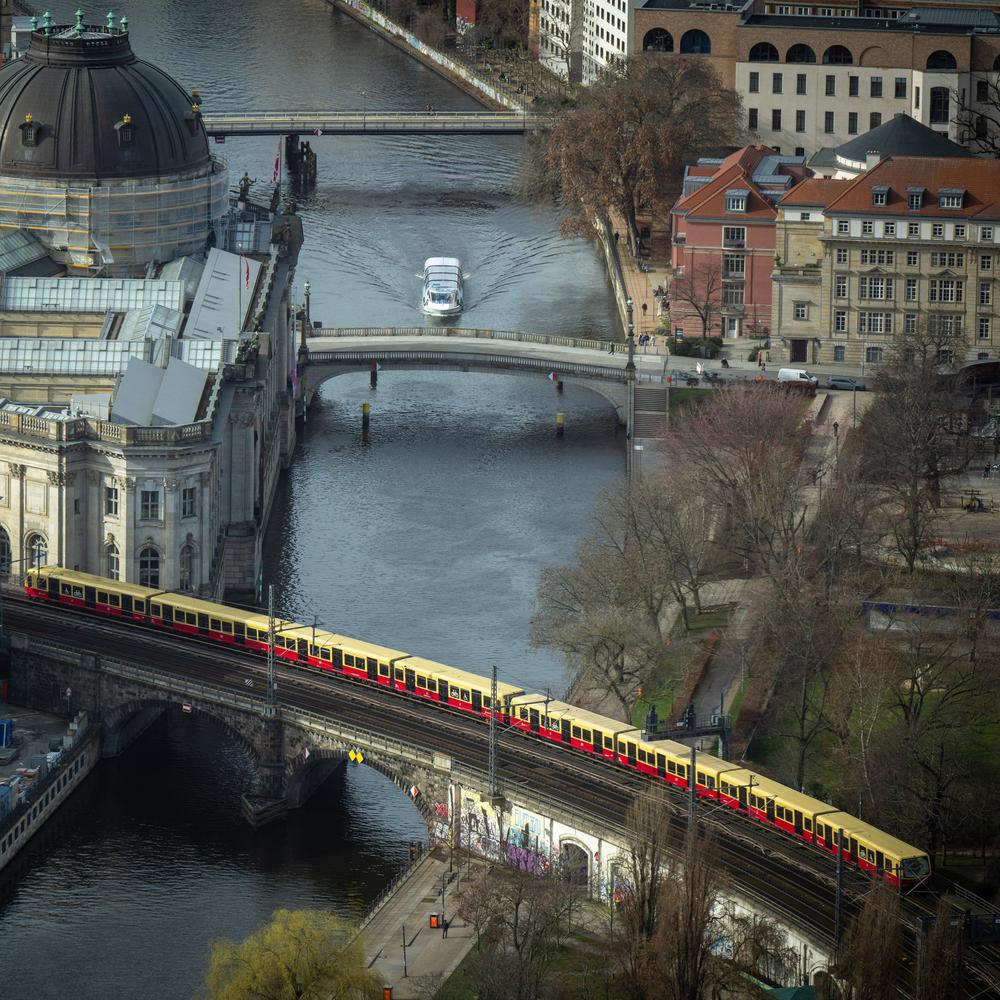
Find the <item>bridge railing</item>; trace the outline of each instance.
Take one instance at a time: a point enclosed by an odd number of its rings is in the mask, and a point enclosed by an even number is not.
[[[375,338],[440,337],[520,342],[575,349],[600,351],[604,354],[627,355],[627,344],[594,338],[580,338],[532,332],[451,327],[396,327],[382,328],[360,327],[341,327],[337,328],[317,328],[310,332],[310,338],[328,337],[333,338]],[[664,343],[653,343],[635,347],[635,354],[642,355],[669,356],[669,351]]]

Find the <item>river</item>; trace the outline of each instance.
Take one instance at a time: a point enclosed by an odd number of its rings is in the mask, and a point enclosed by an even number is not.
[[[275,584],[280,608],[346,632],[482,672],[496,662],[502,676],[528,687],[561,690],[565,678],[556,659],[527,645],[531,606],[540,566],[570,557],[599,492],[623,475],[623,444],[609,405],[597,395],[570,387],[562,397],[545,380],[500,375],[385,371],[374,394],[360,374],[327,382],[310,414],[300,449],[279,494],[267,543],[267,580]],[[253,780],[247,759],[211,723],[177,714],[164,718],[120,759],[103,763],[0,885],[1,996],[5,999],[191,998],[202,980],[210,938],[246,936],[277,907],[319,906],[356,916],[405,861],[408,841],[426,836],[420,816],[393,784],[366,768],[353,766],[331,779],[304,808],[281,824],[254,834],[239,819],[238,798]],[[470,275],[464,322],[476,326],[607,336],[614,326],[613,304],[599,258],[589,244],[561,239],[557,214],[512,199],[519,139],[497,137],[432,139],[318,139],[319,182],[300,202],[306,237],[295,286],[311,281],[314,317],[329,325],[416,325],[423,321],[416,305],[422,259],[434,251],[461,256]],[[135,50],[201,93],[206,110],[339,107],[459,109],[476,106],[471,99],[321,0],[282,5],[221,0],[213,5],[132,0],[114,9],[128,14]],[[276,147],[273,139],[244,139],[218,146],[233,171],[270,182]],[[360,402],[374,403],[371,442],[359,441]],[[554,438],[555,410],[567,413],[566,438]],[[55,3],[52,12],[70,22],[75,4]]]

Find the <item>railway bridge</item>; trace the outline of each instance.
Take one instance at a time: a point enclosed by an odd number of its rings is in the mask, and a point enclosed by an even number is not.
[[[410,328],[317,328],[309,333],[301,352],[300,406],[304,414],[318,387],[328,379],[351,371],[368,370],[374,361],[389,373],[394,369],[437,369],[509,373],[548,378],[554,382],[554,400],[559,400],[560,385],[585,387],[604,396],[613,405],[632,445],[642,446],[642,440],[662,437],[668,418],[667,355],[665,347],[638,347],[594,339],[565,337],[529,332],[447,327],[414,327]]]
[[[243,799],[246,818],[262,824],[303,803],[336,767],[353,766],[352,761],[375,768],[395,782],[423,813],[432,841],[466,847],[487,857],[515,859],[524,866],[560,863],[597,896],[611,894],[628,840],[623,821],[627,806],[643,782],[602,762],[560,753],[517,732],[501,732],[497,770],[491,779],[487,764],[487,727],[482,722],[359,684],[280,666],[277,671],[279,705],[267,705],[265,663],[255,656],[74,615],[7,598],[4,623],[11,639],[11,690],[18,701],[49,712],[88,711],[102,727],[105,754],[118,753],[161,712],[206,717],[243,747],[256,769],[257,787]],[[735,912],[769,914],[786,927],[801,956],[797,979],[825,966],[829,955],[832,924],[828,884],[762,864],[762,847],[735,839],[727,863],[736,875],[729,895]],[[682,800],[678,810],[679,835],[683,835],[685,811]],[[807,898],[795,901],[805,883]]]

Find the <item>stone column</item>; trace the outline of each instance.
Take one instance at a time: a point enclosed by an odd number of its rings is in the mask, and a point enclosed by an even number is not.
[[[135,501],[136,491],[136,478],[122,475],[115,480],[119,493],[119,522],[121,527],[119,544],[120,574],[122,580],[130,582],[138,582],[138,566],[136,562],[136,545],[134,536],[136,519]]]
[[[178,481],[174,478],[167,477],[162,480],[164,494],[163,517],[163,532],[161,564],[161,586],[165,589],[178,589],[180,585],[180,548],[181,544],[179,534],[180,512],[178,508]]]
[[[14,574],[22,573],[28,568],[23,560],[25,556],[24,545],[25,539],[24,535],[25,529],[24,517],[25,511],[25,479],[26,469],[24,465],[19,463],[8,463],[12,495],[11,500],[11,505],[16,511],[16,537],[11,538],[13,569]],[[16,501],[13,499],[16,492]]]

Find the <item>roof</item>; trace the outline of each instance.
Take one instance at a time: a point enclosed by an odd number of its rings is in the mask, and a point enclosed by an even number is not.
[[[745,0],[736,0],[736,2],[727,2],[727,0],[718,0],[714,4],[707,0],[639,0],[635,5],[635,9],[658,10],[668,9],[675,10],[701,10],[714,13],[729,11],[730,12],[738,12],[746,6]]]
[[[104,313],[109,310],[120,312],[156,304],[160,304],[176,310],[184,310],[184,287],[182,282],[159,279],[124,278],[66,278],[8,277],[0,288],[0,310],[8,312],[53,312]]]
[[[837,180],[825,178],[809,178],[802,181],[779,200],[779,207],[785,208],[793,206],[814,207],[824,207],[846,187],[852,182],[848,180]]]
[[[174,426],[192,423],[196,418],[207,377],[206,372],[173,357],[169,359],[166,369],[155,366],[139,358],[129,358],[127,367],[117,389],[112,410],[112,420],[117,423],[142,426]]]
[[[827,214],[904,215],[908,218],[981,219],[992,221],[1000,219],[1000,160],[980,157],[932,159],[923,157],[892,157],[883,160],[851,182],[826,205]],[[948,189],[963,189],[965,193],[963,207],[956,209],[944,209],[938,204],[937,193]],[[907,187],[923,187],[927,193],[920,209],[908,209]],[[877,186],[888,187],[885,205],[873,205],[871,191]]]
[[[0,237],[0,272],[5,274],[32,263],[48,256],[48,251],[42,243],[25,230],[17,230]]]
[[[252,305],[257,279],[262,267],[261,263],[254,259],[212,248],[209,253],[195,296],[184,332],[184,337],[216,340],[236,336],[244,329],[246,317]]]
[[[845,31],[886,32],[913,34],[922,30],[921,24],[906,21],[901,17],[894,19],[880,19],[860,16],[832,17],[823,17],[811,15],[776,15],[755,13],[740,19],[739,26],[779,29],[806,29],[841,33]],[[952,18],[942,20],[932,26],[935,34],[967,34],[976,29],[958,19]],[[987,26],[983,26],[984,31],[992,30]]]
[[[1000,16],[990,10],[945,8],[914,8],[901,13],[896,22],[902,27],[913,26],[918,30],[926,25],[935,29],[964,28],[981,29],[992,31],[1000,30]]]
[[[191,97],[179,83],[157,67],[134,56],[127,32],[85,25],[82,34],[56,26],[51,33],[33,32],[25,56],[0,66],[0,161],[3,173],[30,177],[87,178],[160,177],[212,166],[207,136],[199,114],[192,109]],[[34,128],[32,143],[26,142],[23,128],[30,123]]]
[[[899,113],[876,128],[845,143],[836,148],[837,161],[846,161],[853,164],[866,164],[868,152],[877,152],[884,156],[906,156],[970,158],[971,152],[906,114]]]

